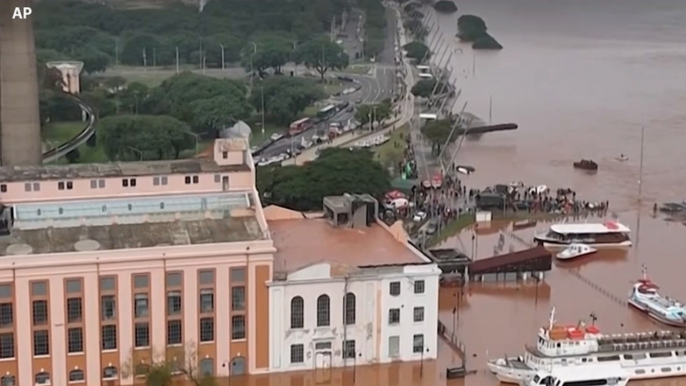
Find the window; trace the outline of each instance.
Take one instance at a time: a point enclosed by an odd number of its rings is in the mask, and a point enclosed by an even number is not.
[[[5,327],[11,327],[13,324],[13,303],[0,303],[0,328]]]
[[[302,297],[298,296],[291,299],[291,329],[300,328],[304,328],[304,301]]]
[[[394,358],[398,357],[400,352],[400,337],[398,336],[390,336],[389,339],[389,357]]]
[[[181,306],[182,302],[181,297],[181,291],[169,291],[167,294],[167,315],[176,315],[181,313]]]
[[[330,342],[318,342],[316,343],[315,344],[315,350],[330,350],[332,347],[332,343]]]
[[[232,339],[235,340],[241,339],[245,339],[245,315],[236,315],[232,317]]]
[[[137,288],[147,288],[149,284],[149,279],[148,275],[143,274],[145,275],[135,275],[134,278],[134,287]]]
[[[98,187],[102,189],[103,188],[105,188],[105,181],[104,179],[100,179],[99,181],[98,179]]]
[[[216,183],[220,183],[221,181],[221,176],[219,174],[215,174],[214,177],[214,182]]]
[[[101,315],[102,321],[108,321],[116,319],[116,310],[115,295],[106,295],[101,297]]]
[[[414,322],[423,322],[424,320],[424,307],[415,307],[413,311],[413,318]]]
[[[13,333],[2,333],[0,336],[0,359],[14,358],[15,354],[15,348],[14,337]]]
[[[228,157],[228,153],[227,151],[223,151],[222,153],[222,157],[223,159],[227,159]]]
[[[213,312],[214,308],[214,289],[200,289],[200,308],[201,312],[206,313]]]
[[[202,358],[204,359],[200,360],[199,366],[200,374],[204,377],[210,377],[214,375],[214,360],[211,358]]]
[[[343,341],[343,358],[346,359],[353,359],[356,357],[356,353],[355,340],[347,340]]]
[[[161,179],[161,185],[167,185],[168,183],[168,177],[166,176],[162,176]]]
[[[417,334],[413,336],[413,353],[422,353],[424,349],[424,338],[423,334]]]
[[[153,180],[153,185],[156,186],[160,185],[160,177],[154,177]]]
[[[32,190],[32,184],[30,183],[25,183],[25,191],[27,192],[31,192]]]
[[[69,381],[72,382],[77,382],[84,381],[85,379],[84,372],[81,370],[71,370],[69,374]]]
[[[0,192],[4,193],[7,192],[7,185],[5,184],[0,184]]]
[[[49,355],[50,351],[49,340],[49,335],[47,330],[38,330],[33,332],[33,342],[34,356]]]
[[[401,290],[400,289],[400,282],[391,282],[389,288],[390,295],[395,296],[401,295],[400,294]]]
[[[67,298],[67,322],[72,323],[81,321],[82,317],[82,300],[79,296],[79,298]]]
[[[40,184],[38,182],[34,182],[33,185],[33,191],[40,191]]]
[[[37,300],[33,302],[33,325],[42,325],[47,324],[48,318],[48,308],[46,300]]]
[[[131,187],[135,187],[136,185],[136,180],[135,178],[131,178],[129,183]]]
[[[652,358],[665,358],[670,357],[672,356],[672,352],[654,352],[656,353],[651,353],[648,355]]]
[[[320,295],[317,300],[317,327],[327,326],[331,325],[330,324],[330,298],[326,295]]]
[[[98,181],[96,180],[90,180],[90,188],[93,189],[97,189],[98,183]]]
[[[291,350],[290,357],[290,362],[293,363],[303,363],[304,361],[304,345],[302,344],[293,344],[295,345],[291,345],[290,352]]]
[[[117,350],[117,325],[104,325],[101,329],[101,342],[102,350]]]
[[[149,323],[135,323],[135,347],[149,347]]]
[[[245,268],[231,268],[230,273],[230,281],[233,282],[244,282],[245,280]]]
[[[214,277],[214,271],[212,270],[204,270],[199,272],[199,284],[204,285],[214,285],[215,280]]]
[[[128,179],[122,179],[122,185],[123,187],[127,187],[129,186],[128,181]]]
[[[100,290],[103,291],[108,291],[115,290],[115,281],[114,277],[101,277],[100,280]]]
[[[68,328],[68,353],[79,353],[83,352],[83,332],[81,328]]]
[[[81,286],[81,280],[77,279],[71,279],[66,281],[66,292],[69,293],[79,293],[82,291]]]
[[[182,343],[182,324],[180,320],[171,320],[167,322],[167,345],[173,345]]]
[[[344,297],[344,325],[354,325],[356,322],[356,296],[352,293],[347,293]]]
[[[12,375],[5,375],[0,378],[0,386],[16,386],[16,377]]]
[[[418,280],[414,282],[414,293],[417,294],[423,294],[425,291],[425,281],[423,280]]]
[[[49,384],[50,382],[50,374],[46,372],[40,372],[35,375],[35,383],[38,384]]]
[[[148,296],[147,294],[134,294],[134,301],[135,305],[134,314],[135,318],[140,318],[147,317],[149,309]]]
[[[103,373],[102,375],[103,379],[108,379],[117,378],[118,374],[117,368],[113,366],[108,366],[103,369]]]
[[[245,286],[235,286],[231,288],[232,300],[232,310],[236,311],[245,310]]]
[[[58,182],[58,190],[64,190],[65,188],[65,183],[63,182]]]
[[[186,176],[185,179],[185,184],[190,184],[191,182],[191,178],[190,176]]]
[[[389,324],[395,324],[400,323],[400,309],[390,309],[389,312]]]
[[[31,292],[33,296],[43,296],[47,295],[47,283],[43,281],[39,281],[41,282],[32,282],[31,285]]]
[[[0,284],[0,298],[4,299],[11,298],[12,296],[12,286],[8,284]]]
[[[73,183],[72,181],[68,181],[67,180],[66,185],[67,190],[72,190],[73,188]]]
[[[214,341],[214,318],[200,318],[200,342],[209,342]]]
[[[196,175],[192,177],[193,184],[198,184],[199,182],[199,176]]]

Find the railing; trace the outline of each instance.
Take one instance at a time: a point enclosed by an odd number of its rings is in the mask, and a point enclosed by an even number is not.
[[[87,114],[89,118],[87,126],[77,135],[69,141],[55,148],[43,153],[43,163],[48,163],[53,162],[64,156],[70,152],[76,149],[88,141],[95,133],[95,127],[98,121],[97,112],[87,103],[80,98],[74,95],[67,93],[63,93],[67,96],[75,100],[82,110]]]

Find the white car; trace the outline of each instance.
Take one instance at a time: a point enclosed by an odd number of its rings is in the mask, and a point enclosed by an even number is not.
[[[270,136],[270,140],[275,141],[279,140],[279,139],[283,138],[283,134],[279,133],[275,133]]]
[[[416,222],[420,222],[427,218],[427,213],[422,211],[417,211],[413,217],[413,221]]]

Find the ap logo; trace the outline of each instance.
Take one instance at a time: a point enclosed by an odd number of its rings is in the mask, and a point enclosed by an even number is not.
[[[33,14],[32,13],[32,9],[29,7],[15,7],[12,17],[12,19],[27,19],[29,15]]]

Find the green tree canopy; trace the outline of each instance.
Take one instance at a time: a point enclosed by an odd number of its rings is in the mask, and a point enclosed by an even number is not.
[[[451,136],[452,127],[452,123],[448,120],[436,120],[427,122],[422,129],[422,132],[426,139],[428,139],[433,145],[443,146],[450,136],[450,142],[454,142],[459,136],[459,133],[457,129]]]
[[[296,38],[291,36],[273,33],[264,33],[258,35],[243,48],[242,53],[242,62],[247,71],[253,70],[263,75],[266,70],[270,68],[276,73],[281,73],[281,67],[289,61]]]
[[[486,33],[485,35],[478,38],[473,42],[472,47],[474,49],[480,49],[499,50],[503,48],[503,46],[493,38],[490,34]]]
[[[477,16],[467,14],[459,17],[457,23],[458,31],[457,35],[461,40],[466,41],[473,41],[485,35],[487,31],[486,23],[483,19]]]
[[[391,113],[391,104],[389,99],[381,103],[370,105],[363,105],[359,106],[356,112],[355,118],[362,124],[366,124],[370,122],[370,119],[376,122],[380,122],[390,117]]]
[[[320,74],[322,81],[328,69],[335,69],[340,70],[348,66],[349,62],[349,58],[340,45],[330,40],[327,36],[323,35],[312,39],[300,45],[294,53],[294,58],[297,63],[304,63],[307,68],[313,68]]]
[[[407,53],[407,57],[414,59],[420,62],[430,57],[430,52],[429,47],[425,44],[421,42],[417,41],[413,41],[403,46]]]
[[[451,1],[447,0],[440,0],[433,5],[433,6],[436,11],[440,13],[449,14],[451,14],[457,12],[458,10],[457,6]]]
[[[153,160],[177,159],[181,151],[193,147],[195,141],[188,133],[190,128],[186,124],[170,116],[124,115],[106,117],[100,120],[98,126],[98,140],[110,160],[116,161]]]
[[[307,107],[317,100],[327,97],[321,86],[308,79],[288,77],[270,77],[265,79],[255,86],[254,90],[251,96],[251,103],[256,110],[261,110],[262,104],[262,96],[264,96],[264,102],[265,112],[271,122],[279,124],[288,124],[297,118]]]
[[[436,87],[437,80],[433,78],[431,79],[421,79],[412,87],[411,92],[414,96],[428,98]]]
[[[365,149],[349,149],[331,148],[323,151],[319,158],[302,166],[272,167],[258,167],[257,172],[257,187],[262,195],[264,204],[274,204],[301,211],[320,210],[324,196],[339,195],[346,193],[368,193],[374,196],[379,197],[390,188],[390,177],[388,173],[380,164],[373,160],[373,153]]]

